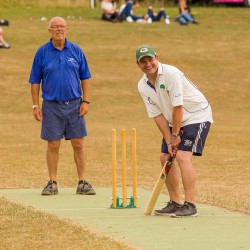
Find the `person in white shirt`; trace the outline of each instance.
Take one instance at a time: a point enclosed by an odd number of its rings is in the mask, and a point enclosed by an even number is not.
[[[138,90],[145,104],[149,117],[154,119],[156,124],[163,136],[160,159],[162,167],[171,154],[179,165],[180,171],[174,161],[172,166],[166,179],[166,184],[169,194],[170,200],[164,208],[160,210],[155,210],[155,215],[167,215],[173,217],[193,217],[198,215],[197,209],[194,203],[196,179],[196,174],[191,161],[192,155],[201,156],[209,130],[210,126],[213,122],[211,106],[206,98],[203,94],[180,70],[173,66],[160,63],[158,56],[154,50],[150,45],[142,45],[136,49],[136,61],[138,66],[144,73],[138,84]],[[184,186],[185,202],[181,204],[179,189],[180,177]]]
[[[0,26],[0,48],[2,48],[9,49],[10,47],[10,46],[4,39],[4,32],[2,28]]]
[[[104,20],[109,21],[114,23],[117,22],[121,22],[122,20],[122,19],[119,14],[119,12],[116,8],[116,2],[112,0],[102,0],[101,4],[102,14],[102,20]]]

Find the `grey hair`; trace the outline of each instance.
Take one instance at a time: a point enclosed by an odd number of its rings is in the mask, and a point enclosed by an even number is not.
[[[53,22],[58,19],[61,19],[65,24],[66,26],[66,22],[64,18],[57,16],[55,17],[54,17],[50,20],[49,25],[49,29],[51,27]]]

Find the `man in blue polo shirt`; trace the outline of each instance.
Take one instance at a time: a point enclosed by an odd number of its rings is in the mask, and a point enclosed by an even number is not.
[[[42,195],[53,195],[58,194],[57,183],[56,179],[57,175],[58,164],[60,143],[62,138],[70,140],[74,151],[74,159],[76,164],[79,181],[76,192],[78,194],[95,195],[95,191],[89,183],[85,179],[85,155],[84,138],[87,134],[86,126],[84,117],[88,112],[90,79],[91,75],[89,70],[87,61],[83,52],[79,46],[73,43],[69,42],[66,38],[68,28],[65,20],[60,17],[53,17],[50,21],[48,30],[51,35],[50,41],[39,48],[35,55],[32,67],[29,81],[31,85],[31,90],[33,105],[33,114],[35,119],[42,122],[41,138],[48,141],[47,156],[46,155],[49,175],[49,180],[47,185],[42,191]],[[42,107],[39,104],[39,97],[40,87],[41,85],[43,102]]]

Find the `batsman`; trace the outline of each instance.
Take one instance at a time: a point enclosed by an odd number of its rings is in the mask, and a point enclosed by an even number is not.
[[[136,61],[138,66],[144,73],[138,84],[138,90],[145,104],[149,118],[153,118],[163,137],[161,148],[160,161],[163,167],[170,154],[175,159],[166,178],[165,184],[168,190],[170,199],[165,207],[160,210],[154,210],[156,215],[170,216],[178,218],[185,217],[194,217],[199,215],[195,204],[196,174],[191,161],[192,155],[201,157],[210,126],[213,122],[211,106],[202,92],[176,67],[169,65],[160,63],[158,55],[150,45],[142,45],[136,49]],[[181,201],[180,192],[180,180],[182,180],[184,191],[185,199]]]

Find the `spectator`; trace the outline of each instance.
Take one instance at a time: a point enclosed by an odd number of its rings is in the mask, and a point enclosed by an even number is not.
[[[0,27],[0,48],[10,49],[8,48],[10,48],[10,45],[4,40],[4,36],[3,33],[4,35],[4,30]]]
[[[102,14],[102,20],[104,20],[109,21],[114,23],[120,21],[122,21],[122,17],[121,19],[117,9],[116,8],[116,2],[112,0],[102,0],[101,4]]]
[[[179,10],[180,14],[176,19],[175,17],[175,21],[179,22],[182,25],[186,25],[191,22],[191,23],[195,24],[199,24],[199,22],[195,20],[193,15],[191,14],[191,10],[190,6],[187,5],[186,0],[179,0]]]
[[[148,23],[151,23],[156,21],[160,21],[163,16],[164,19],[166,24],[170,24],[170,22],[169,17],[164,9],[165,8],[161,8],[158,13],[154,13],[153,11],[153,7],[151,6],[149,6],[148,11],[146,17]]]
[[[128,22],[134,22],[132,21],[141,22],[146,22],[144,18],[144,16],[137,16],[133,15],[133,9],[140,6],[138,5],[140,4],[135,3],[131,0],[125,0],[125,3],[120,6],[120,10],[119,12],[121,17]]]

